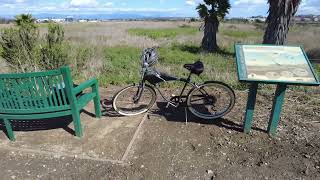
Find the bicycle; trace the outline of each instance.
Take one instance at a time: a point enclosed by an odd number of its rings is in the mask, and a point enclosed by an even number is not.
[[[202,62],[198,61],[192,64],[185,64],[184,67],[190,72],[188,78],[180,78],[163,73],[157,71],[153,66],[158,61],[158,54],[155,48],[148,48],[143,51],[141,58],[142,62],[141,77],[139,84],[126,87],[116,93],[113,99],[113,109],[121,115],[128,116],[138,115],[146,112],[153,106],[156,101],[157,96],[156,89],[167,103],[167,107],[172,106],[176,108],[183,106],[189,109],[190,112],[196,116],[205,119],[214,119],[222,117],[231,111],[235,103],[235,92],[227,84],[217,81],[207,81],[202,84],[198,84],[192,81],[191,77],[194,74],[199,76],[204,70],[204,66]],[[163,82],[170,82],[173,81],[179,81],[185,83],[180,93],[180,95],[171,97],[168,101],[158,87],[159,84]],[[190,91],[185,95],[183,95],[188,85],[192,86]]]

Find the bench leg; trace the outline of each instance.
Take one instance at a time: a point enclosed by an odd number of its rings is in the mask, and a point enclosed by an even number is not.
[[[15,137],[13,131],[10,121],[11,120],[5,119],[3,120],[5,125],[8,136],[11,141],[15,141]]]
[[[100,99],[97,95],[94,99],[94,102],[95,114],[97,118],[101,118],[101,114],[100,103]]]
[[[94,98],[94,102],[95,114],[97,118],[101,118],[101,114],[100,103],[100,99],[98,85],[94,85],[94,91],[96,94],[96,96]]]
[[[72,115],[75,132],[75,135],[78,137],[82,137],[83,135],[82,127],[80,117],[80,112],[75,110],[73,110]]]

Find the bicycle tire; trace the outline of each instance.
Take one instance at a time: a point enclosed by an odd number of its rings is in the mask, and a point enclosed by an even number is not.
[[[136,94],[138,90],[139,85],[132,85],[124,88],[118,92],[116,94],[113,99],[113,100],[112,104],[115,111],[121,115],[128,116],[133,116],[141,114],[147,112],[154,104],[156,100],[156,93],[154,89],[150,86],[146,84],[142,93],[140,100],[136,103],[133,100],[133,98]],[[124,95],[126,103],[128,104],[133,103],[131,104],[137,105],[137,107],[131,108],[125,107],[121,107],[119,103],[121,95]],[[145,104],[141,104],[142,100],[144,100],[148,99],[148,94],[146,93],[150,93],[150,100]],[[130,90],[131,92],[128,91]]]
[[[226,84],[221,82],[215,81],[208,81],[196,88],[194,88],[190,91],[188,95],[187,104],[189,111],[195,115],[196,116],[203,119],[216,119],[222,117],[231,111],[234,106],[235,102],[235,94],[233,90]],[[206,89],[210,89],[207,87],[215,87],[221,91],[219,92],[217,91],[211,92],[204,91],[207,93],[210,93],[210,95],[206,94],[207,95],[203,95],[204,93],[199,91]],[[194,98],[200,98],[198,97],[202,97],[204,102],[201,102],[197,104],[194,102]],[[223,108],[217,111],[215,110],[217,107],[216,103],[223,103]],[[224,99],[220,98],[220,93],[225,93],[225,95]],[[212,105],[211,109],[207,106]],[[200,93],[200,95],[196,95]]]

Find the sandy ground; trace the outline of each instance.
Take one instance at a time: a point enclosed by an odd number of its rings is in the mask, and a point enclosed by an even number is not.
[[[165,109],[160,101],[146,116],[130,117],[119,117],[110,109],[110,105],[104,110],[105,116],[98,120],[89,115],[93,105],[89,105],[86,109],[89,113],[81,113],[85,136],[81,139],[73,136],[72,131],[61,128],[57,127],[39,131],[16,131],[17,142],[11,143],[2,132],[0,136],[1,141],[0,150],[0,173],[1,179],[320,179],[320,116],[319,95],[309,95],[288,91],[277,135],[273,137],[268,136],[265,131],[271,107],[272,101],[270,92],[261,92],[258,96],[252,133],[248,134],[241,133],[247,95],[246,92],[237,92],[237,102],[232,112],[225,117],[214,121],[205,121],[188,114],[189,123],[185,125],[184,109]],[[115,89],[101,90],[108,105]],[[135,133],[137,135],[128,151],[128,155],[124,160],[122,158]],[[136,131],[142,121],[140,130]],[[68,127],[73,128],[71,123]],[[63,120],[70,123],[70,120]]]

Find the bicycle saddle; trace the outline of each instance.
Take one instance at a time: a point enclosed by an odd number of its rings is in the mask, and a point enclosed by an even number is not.
[[[202,62],[200,61],[198,61],[192,64],[185,64],[184,67],[185,68],[190,71],[190,72],[194,74],[199,75],[204,71],[204,66]]]

